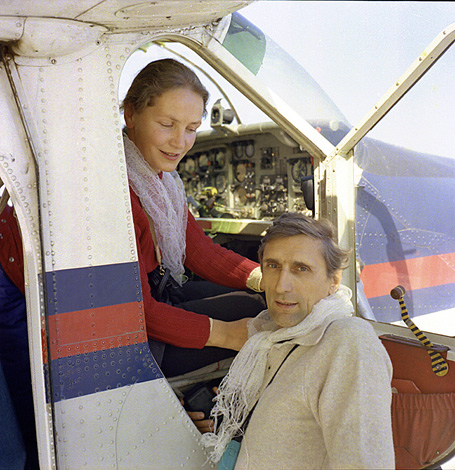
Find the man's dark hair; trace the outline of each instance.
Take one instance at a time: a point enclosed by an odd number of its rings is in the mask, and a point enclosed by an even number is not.
[[[337,272],[344,269],[348,266],[350,252],[342,249],[338,245],[335,236],[335,231],[333,226],[327,219],[315,219],[300,213],[286,213],[277,218],[268,229],[261,242],[258,252],[258,257],[262,267],[263,252],[267,243],[272,240],[300,235],[305,235],[314,239],[322,240],[322,254],[326,262],[327,276],[331,276]]]

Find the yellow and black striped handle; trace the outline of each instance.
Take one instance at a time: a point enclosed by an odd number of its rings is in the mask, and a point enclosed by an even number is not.
[[[391,297],[399,302],[401,309],[401,316],[403,320],[426,349],[430,356],[432,369],[435,374],[439,376],[445,376],[448,372],[448,365],[447,363],[440,353],[430,348],[434,348],[434,346],[426,336],[414,323],[410,318],[403,298],[405,294],[405,289],[401,286],[396,286],[390,293]]]

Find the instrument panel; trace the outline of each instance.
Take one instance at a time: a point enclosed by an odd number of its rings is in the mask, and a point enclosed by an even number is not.
[[[267,131],[263,130],[262,124],[243,126],[229,126],[231,131],[222,133],[217,130],[199,132],[193,148],[179,164],[178,171],[183,181],[188,198],[190,209],[196,217],[214,217],[265,220],[273,219],[285,212],[298,211],[309,211],[305,204],[301,186],[302,177],[312,176],[313,171],[312,158],[308,152],[302,149],[276,126],[268,124]]]

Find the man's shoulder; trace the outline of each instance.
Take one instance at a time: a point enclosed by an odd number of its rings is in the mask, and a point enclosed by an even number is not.
[[[329,339],[336,338],[338,343],[348,342],[353,343],[362,343],[370,341],[373,339],[379,341],[372,325],[368,321],[358,317],[343,317],[345,318],[338,319],[331,323],[327,329],[325,335]]]
[[[373,327],[368,321],[358,317],[347,317],[336,320],[330,324],[319,344],[327,357],[330,358],[329,363],[335,366],[336,362],[335,358],[338,358],[345,363],[356,364],[360,361],[364,364],[390,364],[386,367],[391,370],[390,360],[385,349],[377,335]]]
[[[374,331],[374,330],[370,323],[366,320],[362,318],[354,316],[348,316],[339,318],[331,323],[331,328],[341,328],[354,331],[359,330],[369,330]]]

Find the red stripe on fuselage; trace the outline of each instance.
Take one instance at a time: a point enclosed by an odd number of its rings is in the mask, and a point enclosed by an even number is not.
[[[50,359],[54,360],[61,357],[65,357],[117,347],[146,342],[147,340],[145,325],[143,314],[142,302],[132,302],[117,305],[53,315],[49,316]]]
[[[364,291],[367,298],[380,297],[380,296],[389,295],[391,290],[398,285],[402,285],[406,290],[414,290],[448,284],[455,283],[455,253],[445,253],[445,254],[430,256],[377,264],[365,266],[361,273],[361,278],[364,285]]]

